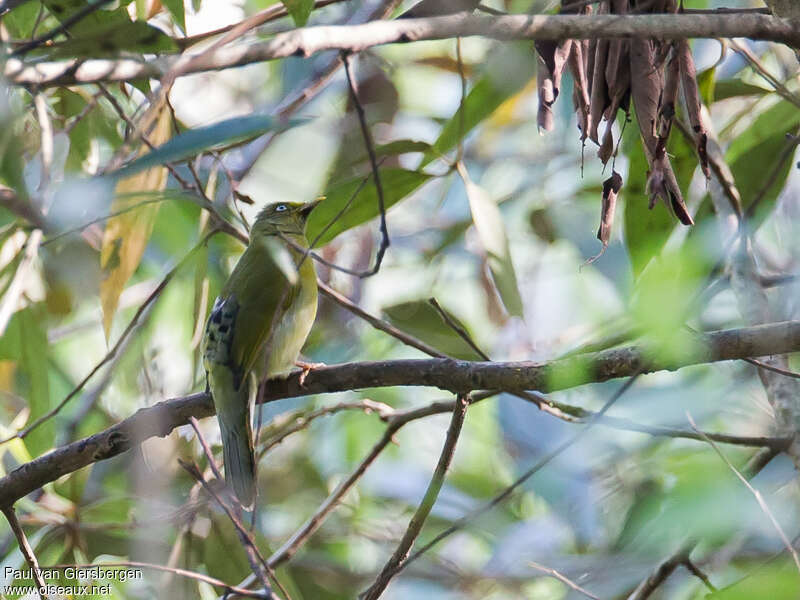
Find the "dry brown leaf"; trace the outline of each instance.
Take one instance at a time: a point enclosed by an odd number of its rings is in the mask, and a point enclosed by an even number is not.
[[[553,129],[553,119],[552,106],[559,95],[563,70],[569,56],[573,40],[566,40],[558,42],[544,40],[535,42],[535,46],[538,56],[538,94],[539,98],[538,123],[540,130],[549,131]]]
[[[572,49],[569,56],[568,63],[573,79],[573,105],[578,117],[578,122],[581,132],[581,140],[584,141],[588,135],[589,113],[589,107],[590,101],[588,88],[589,89],[585,67],[586,52],[588,52],[588,40],[583,40],[579,41],[577,40],[572,43]]]
[[[590,101],[590,113],[589,138],[598,143],[598,129],[599,123],[610,103],[605,73],[609,47],[609,40],[605,39],[601,39],[597,41],[593,66],[593,70],[590,75],[592,79]]]
[[[710,178],[707,149],[707,134],[701,116],[701,98],[697,83],[695,66],[688,40],[679,40],[676,46],[677,56],[680,68],[681,85],[691,127],[696,137],[695,141],[701,168],[706,178]]]
[[[149,203],[138,208],[113,217],[107,221],[103,237],[100,260],[103,279],[100,284],[100,295],[105,335],[109,338],[111,326],[118,304],[120,295],[126,283],[138,267],[151,233],[159,207],[159,203]],[[165,188],[167,180],[167,167],[158,166],[120,180],[115,189],[115,198],[111,205],[110,213],[117,213],[142,201],[135,193],[160,191]],[[164,105],[153,129],[148,138],[153,145],[160,145],[171,137],[171,113]],[[143,148],[139,155],[144,154],[148,151]]]
[[[612,175],[603,182],[602,197],[601,222],[597,234],[597,238],[602,242],[604,249],[608,244],[613,224],[617,198],[623,183],[621,176],[618,172],[612,170]]]
[[[661,198],[683,224],[690,225],[694,223],[686,207],[676,178],[664,148],[655,132],[655,128],[658,112],[658,101],[662,94],[664,83],[661,71],[656,68],[656,49],[654,41],[634,38],[631,42],[630,50],[631,64],[631,91],[636,115],[639,126],[645,153],[650,169],[647,182],[647,189],[650,199],[650,209],[655,205],[656,199]]]
[[[676,113],[676,104],[679,81],[680,81],[680,66],[678,58],[674,50],[670,53],[666,64],[664,82],[664,86],[660,98],[656,129],[658,137],[658,148],[665,148]]]

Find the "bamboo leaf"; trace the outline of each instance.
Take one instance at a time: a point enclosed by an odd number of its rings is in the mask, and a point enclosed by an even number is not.
[[[308,240],[313,240],[333,221],[331,225],[317,242],[317,246],[324,245],[343,232],[356,226],[362,224],[379,215],[377,192],[371,180],[364,184],[364,175],[333,184],[325,193],[325,198],[309,217],[307,228]],[[386,210],[402,200],[432,177],[422,172],[393,168],[387,168],[380,171]],[[360,187],[362,188],[346,211],[337,219],[338,214],[348,204]]]
[[[511,257],[508,239],[500,211],[495,201],[491,199],[485,190],[471,181],[465,169],[461,169],[460,172],[465,185],[474,224],[486,254],[493,281],[507,311],[510,315],[523,317],[523,304],[519,293],[516,276]]]
[[[136,270],[149,240],[160,203],[150,203],[111,218],[107,221],[102,242],[100,262],[103,278],[100,285],[100,295],[105,335],[109,339],[111,327],[121,293],[126,283]],[[111,204],[110,212],[115,213],[126,210],[140,201],[136,193],[161,191],[165,188],[167,180],[167,168],[160,166],[156,166],[119,180],[115,188],[115,198]],[[171,116],[169,110],[163,108],[150,138],[152,143],[159,144],[169,138],[171,131]]]
[[[170,162],[180,161],[195,156],[201,152],[248,140],[270,131],[281,131],[308,122],[306,119],[296,119],[288,121],[282,121],[266,115],[249,115],[222,121],[208,126],[191,129],[182,133],[110,174],[115,177],[128,177],[147,169]]]
[[[282,0],[283,5],[284,5],[295,23],[299,27],[304,26],[307,22],[314,5],[314,0]]]
[[[426,300],[413,300],[382,308],[384,313],[392,324],[451,357],[466,360],[483,360],[480,356],[448,325],[444,321],[436,309]],[[467,329],[457,318],[447,311],[450,318],[466,330]]]

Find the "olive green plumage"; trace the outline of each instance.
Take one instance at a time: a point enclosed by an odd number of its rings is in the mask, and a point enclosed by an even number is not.
[[[285,202],[268,205],[259,214],[250,231],[250,242],[214,303],[207,322],[203,346],[203,359],[209,388],[213,397],[221,432],[226,479],[245,508],[251,508],[255,499],[255,462],[251,419],[258,382],[265,378],[289,372],[294,365],[315,319],[317,307],[317,287],[313,261],[285,240],[290,239],[297,247],[308,248],[305,232],[306,218],[319,201],[304,204]]]

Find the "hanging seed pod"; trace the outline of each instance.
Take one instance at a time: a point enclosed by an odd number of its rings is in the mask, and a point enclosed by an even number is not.
[[[665,148],[676,113],[676,105],[678,89],[680,78],[680,67],[677,55],[673,46],[669,54],[665,67],[664,86],[660,97],[658,114],[656,126],[656,131],[658,138],[658,145],[657,152]]]
[[[612,170],[612,175],[603,182],[602,197],[601,222],[597,233],[597,237],[602,243],[604,248],[608,246],[609,241],[614,218],[617,198],[623,184],[623,180],[618,172]]]
[[[655,130],[658,113],[658,100],[663,95],[664,85],[662,73],[656,66],[656,41],[634,38],[630,43],[631,90],[635,111],[647,160],[650,167],[646,188],[650,198],[650,209],[660,197],[684,225],[693,225],[693,220],[686,207],[676,178],[663,146],[659,144],[659,138]]]
[[[707,179],[710,177],[707,149],[707,134],[701,118],[701,98],[697,83],[695,66],[688,40],[679,40],[676,44],[677,57],[680,67],[680,74],[682,90],[690,125],[695,135],[695,143],[702,171]]]
[[[584,40],[574,40],[572,46],[568,61],[569,68],[573,78],[573,103],[574,109],[577,114],[578,122],[581,133],[581,141],[584,142],[588,135],[589,113],[589,107],[590,101],[588,89],[589,87],[586,74],[585,65],[586,52],[588,51],[588,41]]]
[[[538,90],[539,104],[537,121],[540,131],[551,131],[554,125],[552,107],[559,94],[563,70],[569,56],[573,40],[566,40],[561,42],[547,41],[536,41],[535,46],[538,56],[537,60],[538,68]]]

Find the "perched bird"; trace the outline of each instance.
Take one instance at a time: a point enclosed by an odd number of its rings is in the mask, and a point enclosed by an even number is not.
[[[309,244],[305,234],[306,219],[320,200],[307,203],[282,202],[268,205],[259,213],[251,229],[249,244],[215,301],[207,322],[203,344],[203,360],[221,431],[226,478],[245,510],[252,507],[256,496],[254,443],[251,422],[258,382],[265,378],[287,373],[295,364],[316,317],[318,292],[313,262],[300,248],[307,249]]]

